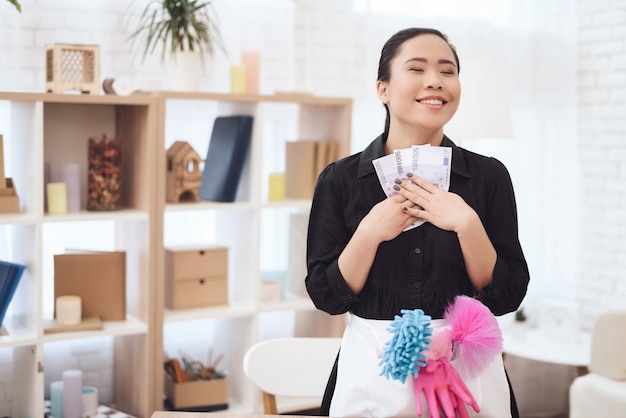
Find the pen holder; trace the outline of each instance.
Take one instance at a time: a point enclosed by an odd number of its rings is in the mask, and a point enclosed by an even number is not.
[[[206,407],[211,406],[213,410],[224,409],[228,408],[228,384],[227,377],[218,378],[207,380],[199,380],[180,383],[174,382],[172,378],[165,372],[165,391],[166,397],[170,404],[175,408],[183,408]]]

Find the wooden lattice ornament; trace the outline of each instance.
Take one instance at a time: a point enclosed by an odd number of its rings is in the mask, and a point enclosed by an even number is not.
[[[87,94],[99,94],[100,90],[100,48],[98,45],[64,44],[55,44],[46,48],[46,88],[48,92],[61,93],[68,91],[77,91]]]

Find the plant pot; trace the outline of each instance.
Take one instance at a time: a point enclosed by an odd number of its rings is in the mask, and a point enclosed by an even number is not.
[[[524,321],[515,321],[513,325],[512,334],[513,332],[513,339],[517,341],[521,341],[525,340],[527,329],[527,323]]]
[[[179,91],[198,91],[201,85],[203,72],[203,58],[200,53],[191,51],[181,51],[173,55],[168,57],[166,63],[166,68],[168,80],[168,86],[170,90]]]

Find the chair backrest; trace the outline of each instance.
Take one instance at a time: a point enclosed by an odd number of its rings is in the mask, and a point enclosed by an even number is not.
[[[626,380],[626,307],[615,307],[602,312],[597,319],[593,327],[592,338],[591,358],[588,371],[600,374],[615,380]]]
[[[243,366],[246,376],[263,392],[265,414],[277,414],[275,396],[296,397],[322,397],[341,344],[341,338],[317,338],[292,337],[272,339],[260,342],[248,349],[244,357]]]

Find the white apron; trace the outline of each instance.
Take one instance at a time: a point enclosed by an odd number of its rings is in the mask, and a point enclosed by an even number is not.
[[[339,355],[336,384],[330,407],[330,417],[417,417],[412,375],[406,378],[406,383],[380,376],[383,367],[378,365],[385,343],[393,336],[387,330],[392,320],[367,320],[349,313],[347,326],[345,330]],[[479,377],[464,381],[480,407],[480,413],[475,413],[471,406],[466,406],[469,417],[494,418],[510,418],[510,394],[501,356],[497,356]],[[431,320],[433,331],[446,325],[445,320]],[[428,410],[426,402],[422,394],[422,418],[428,418]],[[442,418],[446,415],[441,411]]]

